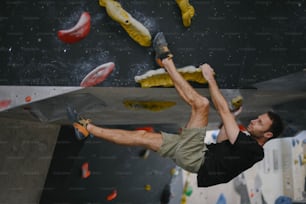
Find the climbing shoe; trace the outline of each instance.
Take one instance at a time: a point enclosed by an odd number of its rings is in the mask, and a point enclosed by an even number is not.
[[[75,130],[75,134],[78,140],[82,140],[88,137],[90,134],[86,128],[89,123],[92,122],[88,119],[85,119],[79,116],[79,115],[75,109],[69,106],[67,108],[67,115],[69,119],[73,124],[74,130]]]
[[[155,59],[158,65],[161,65],[159,66],[163,67],[162,60],[166,58],[173,58],[173,54],[170,51],[168,47],[168,45],[164,35],[163,32],[158,32],[160,33],[157,33],[153,41],[153,47],[155,51],[156,55]]]

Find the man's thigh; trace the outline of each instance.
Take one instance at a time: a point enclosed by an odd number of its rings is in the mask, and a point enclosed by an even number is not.
[[[162,132],[163,140],[163,144],[158,152],[161,156],[170,158],[179,166],[186,170],[191,172],[196,173],[202,164],[204,160],[204,155],[207,148],[204,143],[204,139],[206,134],[206,128],[183,128],[180,135],[172,134]]]

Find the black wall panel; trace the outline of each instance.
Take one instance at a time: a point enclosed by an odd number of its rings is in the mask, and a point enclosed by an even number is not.
[[[217,1],[189,0],[195,9],[196,13],[189,28],[185,28],[182,23],[180,10],[174,0],[157,1],[153,0],[119,1],[124,9],[145,26],[150,32],[153,38],[157,32],[163,31],[175,56],[175,61],[178,67],[189,65],[198,65],[204,62],[210,63],[216,69],[217,79],[221,88],[248,88],[254,83],[278,77],[302,70],[305,66],[306,40],[305,34],[306,18],[305,1],[271,1],[251,0],[239,1],[235,0],[223,1]],[[116,68],[109,78],[98,86],[130,87],[139,86],[134,80],[134,76],[142,74],[148,70],[157,68],[154,58],[154,52],[152,47],[142,47],[130,38],[123,28],[106,14],[105,8],[99,6],[98,1],[71,1],[65,0],[59,1],[8,0],[0,2],[0,85],[78,86],[85,75],[99,65],[111,61],[116,64]],[[57,30],[70,28],[75,25],[83,11],[89,12],[91,16],[91,29],[89,35],[79,42],[72,44],[65,44],[57,38]]]

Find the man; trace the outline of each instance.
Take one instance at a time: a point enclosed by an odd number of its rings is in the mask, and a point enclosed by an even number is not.
[[[137,146],[141,146],[156,152],[162,156],[171,158],[177,165],[190,172],[198,174],[198,187],[205,187],[227,182],[245,170],[249,168],[264,157],[263,145],[270,139],[279,135],[282,131],[283,127],[280,117],[272,112],[265,113],[250,122],[247,128],[248,134],[242,132],[239,129],[234,116],[231,112],[226,101],[220,91],[214,77],[214,71],[208,64],[200,65],[203,75],[208,82],[211,96],[213,103],[221,117],[223,125],[219,134],[217,144],[208,145],[204,144],[204,138],[206,134],[206,127],[208,123],[209,101],[206,97],[199,95],[181,75],[177,71],[172,59],[172,55],[169,50],[163,33],[158,33],[155,38],[153,44],[158,60],[163,66],[169,74],[179,95],[191,106],[191,115],[189,121],[179,134],[171,134],[163,132],[159,133],[140,130],[131,131],[125,130],[104,128],[95,126],[88,120],[81,119],[74,110],[68,110],[69,116],[73,121],[77,136],[81,139],[91,135],[120,145]]]

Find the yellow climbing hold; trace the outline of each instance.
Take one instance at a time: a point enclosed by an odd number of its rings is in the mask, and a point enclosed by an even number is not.
[[[162,68],[155,70],[151,70],[142,75],[134,77],[135,81],[140,84],[142,88],[156,87],[157,86],[169,87],[173,86],[173,83],[168,73]],[[195,82],[202,84],[208,83],[207,82],[207,80],[203,77],[201,69],[193,66],[187,66],[176,70],[183,76],[184,80]]]
[[[167,109],[177,104],[175,103],[177,102],[167,101],[145,101],[129,100],[125,100],[123,103],[126,107],[132,110],[138,110],[142,109],[149,110],[155,112]]]
[[[234,97],[231,101],[231,102],[230,106],[232,110],[238,110],[243,104],[243,97],[239,95],[239,96]]]
[[[126,11],[122,8],[121,4],[114,0],[99,0],[99,5],[106,8],[107,13],[113,20],[117,22],[124,28],[131,38],[142,46],[148,47],[151,46],[151,37],[150,33],[147,28],[135,19]]]
[[[177,176],[179,173],[177,169],[178,168],[173,168],[170,170],[170,174],[173,176]]]
[[[191,20],[195,13],[194,7],[191,4],[190,6],[189,0],[176,0],[176,2],[181,10],[182,20],[183,20],[183,24],[185,27],[189,27],[191,24]]]
[[[186,195],[182,195],[181,200],[181,204],[187,204],[187,200]]]
[[[151,185],[147,184],[146,186],[145,184],[145,190],[147,191],[151,191]]]

